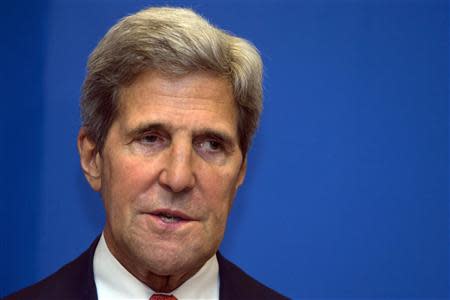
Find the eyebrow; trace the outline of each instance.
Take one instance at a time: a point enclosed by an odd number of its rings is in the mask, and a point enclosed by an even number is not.
[[[168,126],[162,123],[143,123],[129,130],[128,129],[126,135],[129,137],[133,137],[138,136],[150,131],[169,131],[170,133],[171,126]]]
[[[140,124],[134,128],[128,131],[126,135],[129,137],[133,137],[138,136],[151,131],[158,131],[169,132],[169,133],[174,131],[174,127],[168,124],[157,122],[153,123],[146,123]],[[219,140],[226,145],[231,147],[235,145],[234,144],[232,136],[225,132],[220,130],[208,127],[204,127],[206,128],[194,129],[193,136],[202,136],[214,138]]]

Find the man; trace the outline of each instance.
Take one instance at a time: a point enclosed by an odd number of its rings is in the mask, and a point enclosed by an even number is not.
[[[83,125],[79,132],[78,139],[81,167],[91,187],[100,193],[106,210],[106,223],[102,234],[85,253],[46,279],[7,298],[14,299],[285,299],[285,297],[255,281],[217,252],[224,234],[226,223],[235,194],[245,177],[248,148],[257,125],[262,105],[261,98],[262,63],[256,49],[245,40],[230,35],[214,27],[190,10],[175,8],[150,8],[123,19],[108,32],[90,56],[81,103]]]

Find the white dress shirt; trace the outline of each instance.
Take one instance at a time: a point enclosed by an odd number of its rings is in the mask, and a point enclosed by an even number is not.
[[[102,234],[94,254],[93,264],[94,278],[97,290],[98,300],[109,300],[130,299],[149,300],[154,291],[128,272],[112,254],[109,250]],[[199,299],[204,299],[219,300],[219,269],[216,254],[210,259],[208,260],[198,272],[179,287],[170,293],[175,296],[178,300]]]

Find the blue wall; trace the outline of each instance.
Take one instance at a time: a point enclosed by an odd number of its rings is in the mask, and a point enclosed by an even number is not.
[[[234,205],[222,252],[258,279],[293,298],[402,298],[445,299],[449,297],[448,106],[448,2],[436,0],[399,0],[207,1],[189,1],[190,6],[219,26],[253,41],[261,51],[265,64],[265,109],[260,129],[250,156],[248,177]],[[0,127],[1,187],[1,296],[43,278],[83,251],[101,230],[104,218],[100,198],[90,190],[80,171],[75,143],[79,123],[78,102],[87,56],[107,29],[121,17],[151,4],[186,5],[186,1],[171,1],[33,0],[23,4],[3,4],[0,21],[2,65],[1,69],[2,99]]]
[[[38,226],[42,220],[39,216],[41,209],[42,178],[40,174],[44,172],[42,161],[43,155],[43,124],[45,120],[44,111],[45,103],[43,77],[45,65],[45,53],[46,43],[45,22],[47,11],[47,4],[42,1],[30,1],[26,8],[15,5],[2,5],[0,16],[0,54],[2,58],[0,70],[1,103],[0,116],[0,159],[2,170],[0,174],[0,185],[2,192],[0,199],[1,216],[0,221],[1,238],[0,247],[0,296],[36,279],[38,272],[36,251],[39,239]]]

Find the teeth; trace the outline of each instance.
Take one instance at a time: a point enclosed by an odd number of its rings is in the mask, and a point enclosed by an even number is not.
[[[180,221],[180,218],[174,216],[164,215],[160,215],[161,220],[166,223],[174,223]]]

